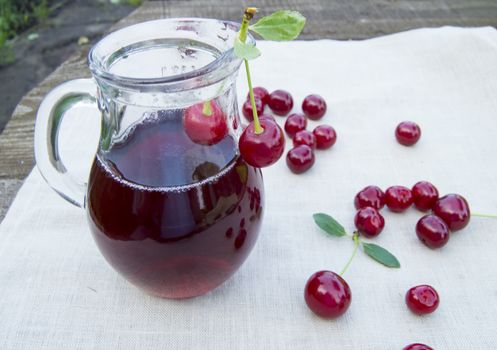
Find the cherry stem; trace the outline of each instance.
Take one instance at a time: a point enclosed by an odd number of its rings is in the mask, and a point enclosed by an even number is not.
[[[212,110],[211,101],[206,101],[205,103],[204,101],[202,112],[205,116],[211,116],[212,114]]]
[[[344,268],[343,269],[340,273],[339,275],[342,276],[346,272],[355,256],[357,252],[359,245],[360,242],[359,237],[357,232],[354,232],[352,238],[354,242],[354,248],[353,252]]]
[[[497,219],[497,215],[484,214],[478,213],[474,213],[474,212],[470,214],[473,216],[485,218],[490,218]]]
[[[248,84],[249,90],[249,94],[252,108],[254,125],[254,130],[255,134],[261,134],[264,130],[261,125],[258,117],[254,95],[253,90],[248,60],[245,59],[244,62]],[[253,16],[257,11],[257,9],[253,7],[249,7],[245,9],[239,34],[239,38],[241,42],[245,43],[247,36],[248,29],[250,21],[253,17]]]
[[[247,60],[244,60],[249,90],[250,99],[252,108],[254,125],[254,132],[257,134],[261,134],[264,130],[260,124],[259,118],[258,117],[256,105],[252,85],[250,74],[249,64]]]
[[[239,33],[239,38],[241,42],[245,43],[247,36],[249,24],[254,15],[257,11],[257,8],[253,7],[247,7],[244,12],[243,19],[242,17],[242,22]]]

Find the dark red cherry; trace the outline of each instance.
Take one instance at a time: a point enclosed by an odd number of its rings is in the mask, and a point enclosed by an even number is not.
[[[311,94],[306,97],[303,101],[302,105],[302,109],[304,113],[309,119],[313,120],[317,120],[321,118],[325,114],[327,107],[325,100],[320,96],[315,94]]]
[[[385,221],[382,215],[375,209],[371,207],[367,207],[359,210],[356,214],[354,222],[356,227],[360,233],[366,237],[370,238],[375,237],[380,234],[384,227]]]
[[[433,213],[438,216],[446,222],[448,226],[451,231],[456,231],[461,229],[465,227],[469,223],[470,217],[470,209],[467,201],[461,196],[457,194],[448,194],[448,195],[441,197],[435,204],[433,208]]]
[[[253,109],[250,100],[246,100],[243,105],[242,108],[242,112],[246,119],[250,121],[254,120],[253,119]],[[264,105],[262,101],[258,98],[253,99],[255,102],[257,114],[259,116],[263,113],[264,109]]]
[[[407,346],[402,349],[404,350],[432,350],[434,349],[424,344],[418,343],[412,343],[414,344],[407,345]]]
[[[435,204],[438,199],[439,195],[437,188],[429,182],[425,181],[420,181],[413,186],[412,190],[413,200],[414,204],[418,210],[423,211],[427,211],[433,208]]]
[[[314,150],[316,147],[316,139],[313,133],[309,131],[305,130],[300,130],[302,131],[297,132],[293,138],[293,145],[295,146],[302,145],[306,145],[310,147]]]
[[[268,114],[262,113],[264,114],[259,115],[259,119],[263,119],[264,118],[272,120],[274,122],[276,122],[275,117],[273,115],[269,114]]]
[[[246,162],[251,165],[259,168],[268,166],[274,163],[280,158],[284,151],[285,144],[284,133],[277,123],[268,118],[260,118],[260,123],[263,129],[264,129],[262,133],[256,135],[254,128],[254,122],[251,122],[244,130],[239,140],[239,147],[241,155]]]
[[[344,314],[350,306],[352,296],[350,288],[346,281],[342,277],[335,273],[330,271],[320,271],[313,274],[306,283],[304,294],[306,303],[311,310],[318,316],[329,319],[338,317]]]
[[[303,114],[297,113],[293,113],[295,114],[292,114],[286,119],[284,127],[285,131],[290,138],[293,138],[297,132],[301,131],[306,129],[307,124],[307,120]]]
[[[194,143],[205,145],[212,145],[217,143],[223,139],[228,133],[228,128],[225,116],[221,109],[216,102],[214,100],[203,103],[198,103],[189,107],[185,110],[183,122],[185,132]]]
[[[262,113],[264,114],[259,115],[259,120],[262,119],[269,119],[276,123],[276,120],[274,116],[270,114]],[[242,128],[243,130],[249,125],[247,124],[242,123]],[[235,117],[234,119],[236,119]]]
[[[431,248],[439,248],[445,245],[448,241],[450,237],[450,231],[448,226],[442,219],[435,215],[430,214],[422,217],[418,222],[416,226],[416,232],[419,239],[427,246]]]
[[[384,193],[379,187],[375,186],[367,186],[357,193],[355,197],[354,204],[357,210],[366,207],[371,207],[379,210],[384,207],[385,202],[384,201]]]
[[[384,196],[385,203],[390,210],[394,212],[400,212],[404,211],[411,206],[413,200],[412,193],[410,189],[403,186],[390,186],[385,192],[385,198]]]
[[[435,311],[439,305],[439,296],[435,289],[428,285],[421,285],[410,288],[406,294],[405,300],[408,307],[413,313],[420,315],[428,314]]]
[[[275,90],[269,95],[268,105],[276,115],[284,116],[288,114],[292,110],[293,106],[293,99],[291,95],[287,91],[281,90]]]
[[[315,161],[315,157],[312,148],[306,145],[299,145],[291,149],[287,154],[286,161],[288,166],[292,172],[298,174],[302,173],[306,171],[312,167]]]
[[[410,146],[415,144],[419,139],[421,135],[421,129],[415,122],[405,121],[400,123],[397,127],[395,131],[395,135],[399,143],[406,146]]]
[[[317,149],[326,149],[332,147],[336,143],[337,137],[336,130],[335,132],[334,128],[328,125],[319,125],[312,131],[316,139],[316,145]]]
[[[254,87],[253,90],[254,97],[259,98],[263,103],[265,105],[268,103],[269,99],[269,94],[268,90],[263,87]],[[249,100],[250,98],[250,93],[248,93],[246,99]]]

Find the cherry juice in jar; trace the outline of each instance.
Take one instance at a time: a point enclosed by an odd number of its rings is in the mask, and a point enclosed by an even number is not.
[[[263,207],[263,188],[261,170],[250,166],[241,159],[237,150],[237,142],[230,134],[216,144],[208,146],[197,144],[191,141],[184,131],[182,122],[183,110],[158,111],[133,127],[119,142],[114,142],[109,151],[101,152],[97,155],[90,174],[87,203],[89,220],[93,235],[99,248],[109,263],[129,281],[151,294],[169,298],[185,298],[203,294],[215,288],[229,278],[242,264],[255,244],[262,219]]]

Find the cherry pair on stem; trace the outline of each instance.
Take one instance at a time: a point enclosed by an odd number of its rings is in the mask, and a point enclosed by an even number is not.
[[[400,268],[400,264],[396,257],[387,250],[380,246],[375,244],[362,241],[357,231],[351,235],[346,232],[344,227],[329,215],[322,213],[316,213],[313,216],[315,222],[323,231],[332,236],[341,237],[347,236],[352,238],[354,245],[354,251],[340,274],[326,270],[317,272],[310,277],[305,287],[304,295],[306,303],[311,310],[318,315],[324,318],[335,318],[344,314],[350,305],[352,296],[350,288],[346,281],[342,277],[347,270],[355,256],[360,246],[362,246],[363,252],[376,261],[390,268]]]
[[[361,241],[359,231],[366,236],[373,237],[379,233],[383,227],[385,221],[378,211],[386,205],[394,212],[403,211],[413,203],[422,211],[433,210],[434,214],[425,216],[418,222],[417,229],[418,237],[427,245],[432,248],[439,247],[447,242],[438,236],[437,225],[442,224],[448,234],[449,230],[460,230],[468,224],[470,216],[469,204],[461,195],[451,194],[439,198],[438,191],[430,182],[421,181],[414,185],[412,191],[402,186],[391,186],[385,193],[376,186],[369,186],[360,191],[356,196],[354,202],[358,212],[356,216],[355,223],[358,230],[351,236],[354,243],[354,250],[349,260],[340,274],[330,271],[319,271],[312,275],[307,282],[304,293],[305,300],[309,308],[318,315],[324,318],[336,318],[346,312],[351,302],[351,293],[350,288],[342,276],[350,265],[360,245],[365,253],[378,262],[388,267],[399,268],[400,264],[396,258],[385,249],[377,245]],[[408,290],[405,299],[408,308],[417,315],[424,315],[434,312],[438,307],[440,298],[435,289],[428,285],[419,285]],[[338,222],[327,214],[319,213],[313,216],[316,224],[324,231],[330,235],[339,237],[350,236]],[[423,344],[412,344],[404,349],[431,349]],[[495,215],[472,214],[479,217],[497,218]],[[432,222],[432,218],[436,218],[437,222]]]
[[[247,8],[244,14],[238,38],[235,42],[235,53],[239,57],[244,59],[245,68],[249,90],[249,95],[253,116],[253,121],[246,127],[241,136],[239,142],[239,146],[240,152],[245,161],[249,164],[256,167],[265,167],[273,164],[283,155],[285,143],[283,130],[274,120],[267,118],[259,118],[254,92],[252,85],[249,63],[249,59],[253,59],[259,56],[259,53],[255,46],[246,44],[247,33],[249,29],[255,32],[267,40],[292,40],[298,36],[305,24],[305,19],[300,13],[293,11],[279,11],[267,17],[264,17],[253,26],[249,26],[250,21],[256,12],[256,8]],[[268,98],[267,102],[271,104],[271,97],[262,96]],[[278,109],[277,103],[272,108]]]
[[[247,163],[255,167],[266,167],[276,162],[283,155],[285,142],[283,132],[275,120],[268,118],[259,118],[262,100],[255,100],[252,84],[249,65],[249,60],[256,58],[261,54],[254,44],[247,44],[246,41],[249,29],[267,40],[292,40],[298,36],[305,24],[305,17],[295,11],[278,11],[268,16],[261,18],[257,23],[250,25],[251,20],[257,11],[257,8],[249,7],[245,9],[240,29],[234,43],[234,52],[236,56],[243,59],[249,88],[250,105],[253,115],[253,121],[245,128],[239,140],[239,148],[241,155]],[[193,105],[185,111],[184,126],[185,131],[192,141],[205,145],[213,145],[223,139],[228,133],[226,119],[216,102],[213,100]],[[277,103],[273,108],[278,109]]]
[[[283,132],[277,123],[272,118],[259,118],[258,110],[252,86],[249,64],[249,60],[256,58],[261,54],[254,44],[247,44],[246,41],[249,29],[267,40],[275,40],[279,41],[295,39],[299,35],[305,24],[305,17],[295,11],[278,11],[268,16],[262,18],[256,23],[250,26],[250,21],[257,12],[256,8],[250,7],[245,9],[240,29],[234,43],[234,52],[236,56],[243,59],[249,88],[250,103],[253,114],[253,120],[243,132],[239,141],[239,147],[241,155],[248,164],[257,167],[266,167],[277,161],[284,152],[284,137]],[[185,131],[192,141],[204,145],[214,145],[228,135],[228,129],[225,116],[215,101],[211,100],[193,105],[185,111],[184,124]]]
[[[360,241],[359,232],[354,232],[352,239],[354,243],[354,251],[340,274],[326,270],[316,272],[308,279],[304,291],[304,297],[307,305],[315,314],[323,318],[331,319],[336,318],[344,314],[348,309],[352,300],[352,295],[351,290],[347,282],[342,277],[350,265],[360,245],[362,246],[365,253],[378,262],[388,267],[395,268],[399,268],[400,264],[396,258],[385,249],[377,245]],[[438,307],[440,301],[439,296],[435,289],[428,285],[421,285],[410,288],[405,295],[405,301],[407,306],[414,314],[421,315],[425,315],[434,312]],[[324,231],[330,235],[339,237],[350,236],[340,224],[329,215],[318,213],[313,216],[316,224]],[[403,350],[433,350],[427,345],[419,343],[414,343],[404,347]],[[378,205],[383,205],[373,198],[373,201]]]

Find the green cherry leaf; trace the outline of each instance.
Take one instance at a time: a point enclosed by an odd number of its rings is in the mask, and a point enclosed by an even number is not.
[[[385,249],[380,246],[375,244],[362,242],[362,245],[365,253],[378,262],[388,267],[393,268],[400,268],[400,263],[395,256]]]
[[[259,21],[254,24],[249,26],[249,30],[250,30],[260,35],[263,39],[277,41],[287,41],[295,39],[300,33],[304,27],[306,22],[306,18],[303,15],[296,11],[283,10],[275,12],[268,16],[262,17]]]
[[[249,44],[242,42],[238,37],[235,39],[234,46],[234,51],[236,56],[242,59],[248,60],[252,60],[260,56],[260,52],[258,48],[254,45]]]
[[[327,233],[334,236],[341,237],[346,235],[346,232],[343,226],[338,223],[335,219],[328,215],[323,213],[317,213],[313,215],[315,223],[323,230]]]

